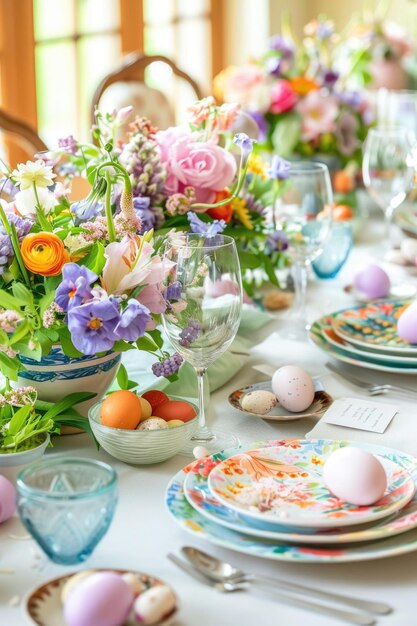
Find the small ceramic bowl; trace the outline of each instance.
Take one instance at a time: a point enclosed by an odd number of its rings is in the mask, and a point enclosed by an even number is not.
[[[159,430],[148,431],[142,430],[132,430],[113,428],[103,425],[100,420],[100,412],[101,402],[94,405],[89,411],[88,417],[94,435],[102,448],[115,458],[129,464],[138,465],[152,464],[164,461],[176,455],[191,438],[198,428],[198,409],[196,405],[188,401],[196,411],[196,417],[182,425]],[[183,398],[169,397],[173,400],[183,400]]]

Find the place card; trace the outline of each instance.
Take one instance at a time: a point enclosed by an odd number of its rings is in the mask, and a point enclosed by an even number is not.
[[[399,407],[394,405],[347,397],[335,400],[331,406],[324,414],[321,420],[327,423],[362,430],[379,433],[383,433],[399,410]]]

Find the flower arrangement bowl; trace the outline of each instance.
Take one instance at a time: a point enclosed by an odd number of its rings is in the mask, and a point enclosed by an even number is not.
[[[152,431],[119,429],[105,426],[100,421],[100,413],[101,401],[91,408],[88,415],[91,428],[101,447],[113,457],[128,464],[137,465],[144,465],[162,462],[176,455],[191,438],[198,428],[198,411],[197,406],[193,404],[196,413],[196,417],[180,426]],[[170,398],[174,400],[182,398]]]
[[[0,454],[0,468],[3,474],[3,468],[14,467],[28,465],[36,461],[42,457],[50,441],[50,435],[47,433],[43,433],[37,436],[40,442],[34,447],[17,452],[9,452]]]

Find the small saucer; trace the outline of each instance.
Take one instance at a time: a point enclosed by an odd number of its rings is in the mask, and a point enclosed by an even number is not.
[[[294,413],[287,410],[278,403],[269,413],[261,415],[243,409],[241,403],[244,395],[250,392],[261,390],[272,392],[271,381],[265,381],[236,390],[229,395],[228,400],[233,407],[248,415],[272,421],[287,421],[296,420],[308,417],[321,417],[324,412],[328,409],[333,402],[332,398],[329,394],[322,390],[316,390],[313,402],[306,410],[301,413]]]

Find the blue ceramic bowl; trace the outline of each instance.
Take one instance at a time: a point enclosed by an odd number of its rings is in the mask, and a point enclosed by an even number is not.
[[[88,459],[57,456],[31,465],[20,472],[17,478],[18,510],[23,524],[51,560],[57,563],[67,565],[80,563],[86,560],[107,531],[112,520],[117,500],[117,474],[108,464]]]

